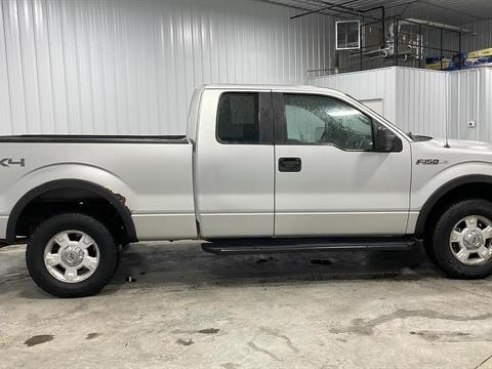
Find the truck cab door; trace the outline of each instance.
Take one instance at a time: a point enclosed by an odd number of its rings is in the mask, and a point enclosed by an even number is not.
[[[293,93],[279,93],[273,95],[275,109],[275,159],[276,163],[275,196],[276,211],[275,220],[275,236],[282,237],[311,236],[346,236],[405,235],[409,211],[411,164],[410,145],[407,140],[352,104],[350,100],[325,94]],[[397,148],[388,152],[377,152],[374,136],[378,129],[394,137]]]
[[[208,89],[203,92],[200,108],[197,146],[195,150],[195,194],[197,213],[201,236],[206,239],[236,237],[274,237],[274,185],[275,173],[271,90],[260,91]]]

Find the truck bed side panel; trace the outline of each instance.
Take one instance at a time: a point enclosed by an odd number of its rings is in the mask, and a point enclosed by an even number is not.
[[[125,197],[127,206],[131,211],[135,224],[138,240],[190,238],[197,237],[193,197],[192,166],[192,145],[185,140],[149,139],[141,141],[127,137],[125,140],[101,141],[86,138],[82,141],[74,139],[56,139],[48,141],[14,139],[10,141],[0,139],[0,190],[0,239],[5,238],[6,218],[16,203],[25,193],[42,184],[59,179],[79,179],[95,183]]]

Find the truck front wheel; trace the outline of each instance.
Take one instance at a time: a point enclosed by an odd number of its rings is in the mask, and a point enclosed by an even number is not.
[[[26,254],[27,266],[32,278],[40,288],[49,293],[58,297],[79,297],[92,295],[97,293],[110,281],[114,274],[118,263],[118,250],[113,236],[105,226],[95,219],[83,214],[69,213],[57,215],[41,223],[33,233],[27,245]]]
[[[492,203],[484,200],[475,199],[462,201],[453,205],[446,210],[436,223],[432,236],[432,249],[436,264],[449,276],[455,278],[482,278],[488,276],[492,273]]]

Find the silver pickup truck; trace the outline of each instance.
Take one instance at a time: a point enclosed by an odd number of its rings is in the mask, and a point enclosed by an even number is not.
[[[85,296],[99,292],[111,279],[117,267],[120,246],[133,242],[155,240],[200,239],[205,251],[221,254],[262,253],[330,250],[407,249],[416,243],[423,244],[431,259],[450,277],[475,278],[488,276],[492,271],[492,148],[485,143],[456,141],[440,142],[427,137],[408,135],[348,95],[333,90],[310,87],[248,86],[211,85],[196,90],[192,100],[186,136],[0,136],[0,238],[6,244],[27,242],[27,266],[34,281],[45,291],[60,297]]]

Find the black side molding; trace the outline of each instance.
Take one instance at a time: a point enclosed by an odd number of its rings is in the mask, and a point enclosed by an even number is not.
[[[0,136],[0,142],[3,143],[126,143],[139,144],[143,143],[166,144],[184,144],[189,143],[185,135],[166,136],[159,136],[137,135],[133,136],[125,135],[14,135],[12,136]]]

